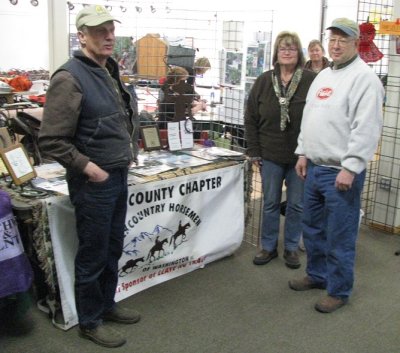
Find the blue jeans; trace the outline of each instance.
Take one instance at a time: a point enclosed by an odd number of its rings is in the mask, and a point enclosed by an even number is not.
[[[118,278],[118,261],[122,253],[126,212],[127,208],[127,168],[117,168],[109,171],[109,177],[106,181],[98,183],[89,182],[83,174],[67,176],[71,202],[75,208],[76,225],[79,242],[78,249],[75,260],[75,295],[76,305],[80,328],[95,328],[101,323],[103,314],[112,308],[115,304],[114,299]]]
[[[261,244],[263,249],[271,252],[277,248],[280,226],[280,206],[282,195],[282,189],[284,181],[286,186],[287,206],[285,218],[284,235],[284,249],[291,251],[297,251],[301,232],[302,203],[303,199],[303,182],[297,175],[294,168],[295,164],[280,164],[263,159],[261,170],[264,200],[263,207],[263,215],[261,239]]]
[[[311,161],[308,161],[304,195],[303,228],[303,238],[307,253],[307,265],[306,272],[313,281],[326,285],[327,291],[330,296],[347,299],[350,295],[353,287],[354,277],[354,269],[356,241],[358,233],[360,212],[360,199],[365,177],[365,171],[355,176],[352,186],[348,191],[339,191],[335,186],[335,182],[339,169],[314,165]]]

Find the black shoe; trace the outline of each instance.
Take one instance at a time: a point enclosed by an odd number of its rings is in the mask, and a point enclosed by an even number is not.
[[[292,251],[286,250],[284,252],[283,258],[284,256],[286,266],[292,269],[298,269],[301,265],[299,259],[298,253],[296,251]]]
[[[262,250],[258,253],[256,255],[253,260],[253,263],[256,265],[262,265],[266,264],[278,256],[277,250],[276,249],[271,252],[270,252],[266,250]]]
[[[80,337],[88,339],[99,345],[106,347],[111,348],[119,347],[126,343],[126,340],[121,336],[119,332],[116,331],[110,327],[107,327],[103,325],[99,325],[99,326],[93,329],[79,328],[79,333]]]
[[[110,321],[118,323],[127,324],[132,324],[137,323],[140,319],[140,314],[134,310],[129,309],[120,307],[119,305],[115,305],[113,309],[103,315],[103,320],[106,321]]]

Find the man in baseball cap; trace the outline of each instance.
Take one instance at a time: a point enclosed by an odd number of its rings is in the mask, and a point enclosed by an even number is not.
[[[76,19],[76,27],[79,31],[82,26],[87,26],[92,27],[97,26],[109,21],[115,21],[120,23],[120,21],[111,16],[111,15],[103,6],[97,5],[90,5],[92,6],[85,7],[77,14]]]
[[[135,311],[116,304],[114,299],[118,280],[118,262],[123,250],[125,220],[127,208],[127,178],[129,165],[137,159],[139,123],[136,101],[126,89],[120,78],[118,65],[112,57],[115,43],[115,20],[103,6],[95,5],[81,9],[76,18],[77,35],[81,46],[66,63],[56,70],[51,79],[49,88],[46,95],[46,106],[44,110],[39,139],[41,151],[64,166],[66,170],[69,195],[75,211],[78,247],[75,259],[75,274],[74,289],[80,336],[104,347],[119,347],[127,341],[115,328],[103,324],[103,320],[126,324],[134,324],[140,320],[140,314]]]
[[[315,303],[315,310],[324,313],[331,313],[347,304],[352,293],[354,282],[354,270],[361,202],[361,195],[366,175],[366,169],[373,158],[380,139],[383,119],[382,111],[384,92],[382,84],[377,76],[358,54],[359,30],[357,23],[346,18],[337,18],[328,29],[330,33],[327,39],[329,56],[334,64],[317,75],[309,89],[303,114],[296,152],[299,158],[295,168],[298,176],[304,179],[303,222],[303,238],[307,254],[306,277],[289,281],[289,288],[298,291],[310,290],[315,288],[326,289],[326,294]]]

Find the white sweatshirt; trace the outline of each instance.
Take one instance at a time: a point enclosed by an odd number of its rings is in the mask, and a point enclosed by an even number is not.
[[[384,92],[383,85],[372,70],[361,58],[357,57],[353,62],[343,68],[336,70],[327,68],[320,72],[313,82],[308,92],[306,103],[303,114],[300,134],[298,138],[298,146],[295,153],[299,155],[304,155],[315,164],[347,169],[357,174],[366,169],[368,162],[372,159],[377,147],[381,133],[383,118],[383,104]]]

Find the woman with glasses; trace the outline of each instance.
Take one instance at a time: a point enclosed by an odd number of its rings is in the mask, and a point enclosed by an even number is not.
[[[306,63],[304,68],[312,71],[318,74],[318,73],[324,69],[329,66],[329,59],[324,56],[325,54],[325,50],[322,44],[319,40],[311,40],[308,46],[308,51],[309,59]]]
[[[262,178],[263,190],[263,217],[261,233],[261,248],[254,258],[253,263],[257,265],[266,264],[279,255],[277,250],[280,225],[280,206],[283,187],[286,187],[286,193],[287,203],[284,229],[283,254],[286,266],[293,269],[300,268],[300,263],[298,253],[299,240],[301,235],[301,223],[303,192],[303,181],[297,176],[294,168],[298,157],[294,153],[300,128],[303,110],[308,90],[316,74],[308,70],[304,70],[305,61],[300,40],[296,33],[284,31],[278,35],[274,44],[273,62],[274,68],[260,75],[255,82],[249,95],[245,117],[246,138],[248,147],[247,154],[260,169]]]

